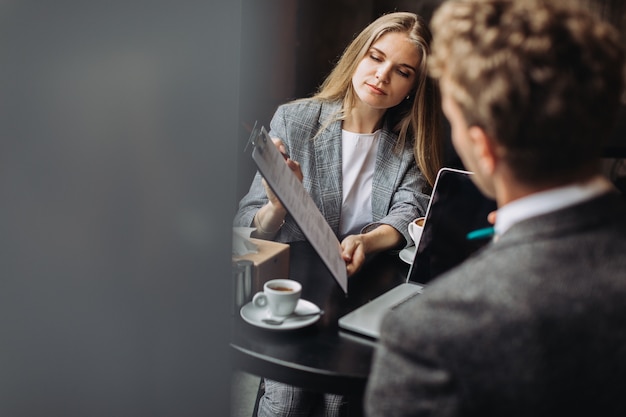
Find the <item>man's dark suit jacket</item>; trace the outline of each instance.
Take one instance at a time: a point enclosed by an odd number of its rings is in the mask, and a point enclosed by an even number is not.
[[[564,209],[520,222],[459,267],[436,279],[420,296],[387,315],[366,393],[365,405],[368,416],[507,416],[626,416],[626,237],[626,205],[622,196],[610,194]]]

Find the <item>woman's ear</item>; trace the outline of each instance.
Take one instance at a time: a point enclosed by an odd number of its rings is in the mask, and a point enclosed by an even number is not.
[[[468,130],[468,134],[474,158],[476,162],[477,168],[487,175],[492,175],[495,171],[498,160],[497,146],[481,127],[477,126],[471,126]]]

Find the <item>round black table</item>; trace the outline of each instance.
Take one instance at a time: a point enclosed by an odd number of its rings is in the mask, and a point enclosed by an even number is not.
[[[247,323],[237,314],[233,319],[231,346],[234,366],[246,372],[308,389],[359,397],[364,393],[376,342],[363,336],[352,334],[337,327],[339,318],[405,280],[409,266],[400,259],[397,252],[381,253],[369,260],[358,273],[349,278],[346,296],[310,244],[303,242],[295,242],[290,244],[290,278],[301,282],[303,286],[302,298],[318,305],[325,313],[316,323],[304,328],[285,331],[280,331],[258,328]]]

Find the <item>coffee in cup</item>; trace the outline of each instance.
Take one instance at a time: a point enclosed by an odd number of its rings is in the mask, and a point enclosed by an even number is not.
[[[266,282],[263,287],[263,291],[255,294],[252,301],[254,306],[258,308],[268,307],[273,316],[286,316],[293,313],[301,296],[302,285],[296,281],[288,279],[274,279]]]
[[[416,246],[418,245],[422,234],[425,219],[423,216],[412,221],[408,226],[408,231],[410,235]]]

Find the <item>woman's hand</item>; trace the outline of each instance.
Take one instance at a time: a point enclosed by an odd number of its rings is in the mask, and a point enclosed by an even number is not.
[[[268,197],[269,203],[274,209],[284,210],[284,208],[282,204],[264,178],[262,180],[263,187],[264,186],[267,197]]]
[[[266,194],[268,198],[268,203],[259,209],[256,214],[253,223],[257,230],[253,233],[253,237],[257,237],[265,239],[272,239],[281,227],[287,214],[286,210],[265,179],[262,179],[262,183],[265,189]],[[287,165],[301,183],[303,179],[303,176],[299,162],[291,160],[281,139],[275,138],[271,138],[274,144],[283,156]]]
[[[348,276],[355,274],[364,264],[367,256],[379,252],[397,247],[405,243],[404,236],[390,225],[383,224],[363,234],[351,235],[345,237],[341,243],[342,257],[346,264]]]
[[[287,165],[302,183],[303,176],[300,165],[299,163],[291,159],[282,140],[278,138],[271,138],[274,144],[282,155]]]
[[[297,161],[292,160],[289,156],[283,142],[278,138],[271,138],[274,144],[282,155],[287,165],[296,176],[301,183],[303,179],[303,176],[300,165]],[[262,182],[266,192],[269,201],[272,206],[280,210],[284,209],[281,202],[276,196],[271,188],[264,178]]]
[[[350,276],[357,272],[361,268],[365,261],[367,252],[365,246],[364,235],[358,234],[360,235],[348,235],[341,243],[342,257],[345,262],[348,276]]]

